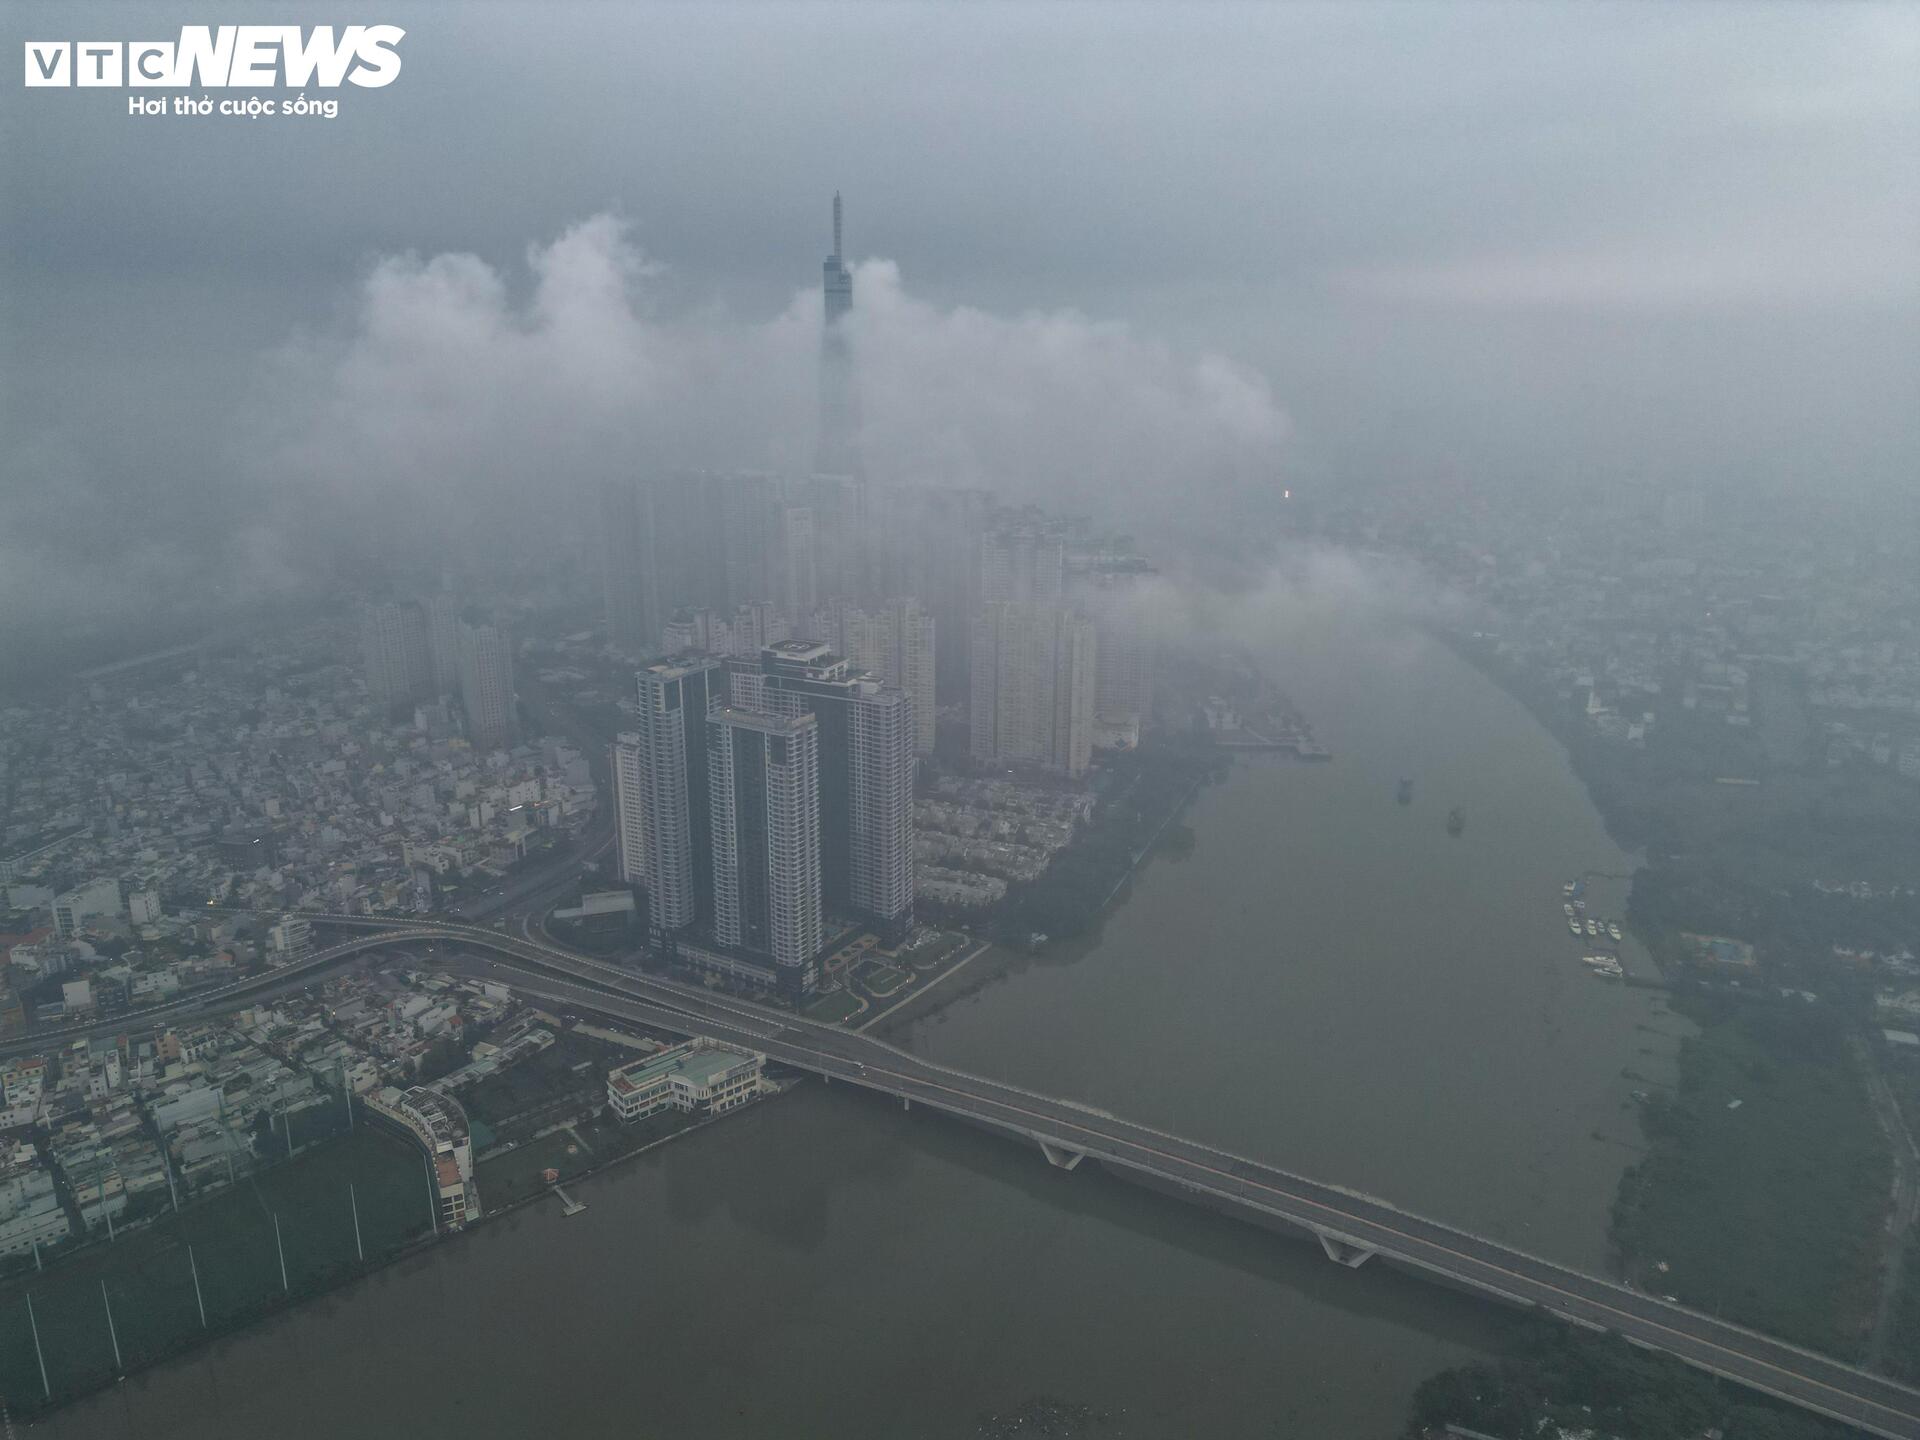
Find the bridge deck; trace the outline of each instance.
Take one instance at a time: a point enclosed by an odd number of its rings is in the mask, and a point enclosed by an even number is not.
[[[1208,1198],[1217,1207],[1313,1232],[1351,1264],[1371,1253],[1452,1283],[1608,1330],[1759,1390],[1895,1440],[1920,1440],[1920,1393],[1882,1377],[1397,1208],[1383,1200],[1320,1182],[1071,1102],[945,1067],[868,1036],[631,971],[484,927],[442,922],[402,923],[376,917],[315,914],[309,919],[380,932],[320,952],[302,965],[112,1022],[114,1030],[241,1002],[262,985],[300,979],[378,945],[452,940],[505,958],[523,988],[555,1000],[663,1028],[751,1046],[786,1064],[1044,1143],[1051,1156],[1093,1157],[1114,1171]],[[72,1027],[4,1047],[9,1051],[87,1029]]]

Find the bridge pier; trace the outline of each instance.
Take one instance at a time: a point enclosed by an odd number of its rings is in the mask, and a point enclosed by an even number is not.
[[[1358,1268],[1377,1252],[1369,1247],[1344,1239],[1326,1231],[1315,1229],[1314,1232],[1328,1258],[1349,1268]]]
[[[910,1098],[902,1094],[901,1100],[903,1111],[911,1108]]]
[[[1071,1171],[1085,1158],[1084,1152],[1075,1151],[1051,1141],[1036,1137],[1043,1154],[1050,1164],[1058,1168]]]

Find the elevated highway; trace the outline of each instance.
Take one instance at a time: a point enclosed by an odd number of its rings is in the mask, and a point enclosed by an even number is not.
[[[1307,1233],[1338,1263],[1354,1267],[1376,1257],[1435,1279],[1592,1328],[1605,1329],[1726,1378],[1892,1440],[1920,1440],[1920,1392],[1851,1366],[1413,1213],[1381,1200],[1068,1101],[940,1065],[865,1035],[595,960],[544,942],[458,922],[397,923],[382,917],[312,914],[314,922],[366,930],[369,934],[318,953],[304,967],[309,974],[381,945],[451,941],[495,957],[494,967],[519,988],[554,1001],[685,1034],[700,1034],[761,1051],[780,1063],[931,1109],[1034,1143],[1049,1162],[1069,1171],[1090,1158],[1120,1175],[1262,1225]],[[188,1009],[245,1003],[244,986],[187,1001]],[[148,1023],[147,1016],[127,1015],[113,1023],[117,1031]],[[153,1019],[172,1018],[179,1005],[157,1008]],[[285,970],[259,980],[285,980]]]

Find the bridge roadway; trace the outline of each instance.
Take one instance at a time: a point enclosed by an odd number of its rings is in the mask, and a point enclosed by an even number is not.
[[[1384,1200],[1303,1177],[1088,1107],[945,1067],[865,1035],[608,964],[553,946],[478,926],[436,921],[400,923],[380,917],[313,914],[313,921],[380,932],[318,953],[304,968],[309,971],[379,945],[451,940],[505,958],[499,968],[525,977],[517,985],[552,1000],[685,1034],[699,1034],[758,1050],[783,1064],[916,1103],[1037,1143],[1051,1163],[1070,1170],[1086,1157],[1162,1191],[1184,1192],[1255,1223],[1304,1231],[1317,1237],[1330,1258],[1353,1267],[1376,1255],[1443,1281],[1624,1337],[1755,1389],[1892,1440],[1920,1440],[1920,1392],[1848,1365],[1399,1209]],[[145,1013],[118,1018],[113,1028],[146,1023]],[[210,994],[187,1005],[218,1005],[223,997]]]

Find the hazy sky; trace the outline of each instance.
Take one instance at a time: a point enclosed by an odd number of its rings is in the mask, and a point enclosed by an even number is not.
[[[299,562],[289,488],[363,507],[449,470],[626,463],[623,445],[674,458],[778,464],[799,449],[818,283],[830,192],[844,189],[860,278],[876,446],[925,478],[977,479],[1001,466],[1026,490],[1056,472],[1076,502],[1106,483],[1177,492],[1181,457],[1244,477],[1273,466],[1319,488],[1432,475],[1599,485],[1616,476],[1806,486],[1913,484],[1919,472],[1920,7],[1674,5],[883,6],[551,5],[8,4],[0,14],[10,55],[27,39],[166,38],[182,23],[397,23],[407,28],[400,79],[385,90],[345,89],[334,121],[131,119],[123,90],[10,90],[0,123],[4,406],[0,417],[0,603],[9,617],[198,581],[202,563],[244,584]]]

